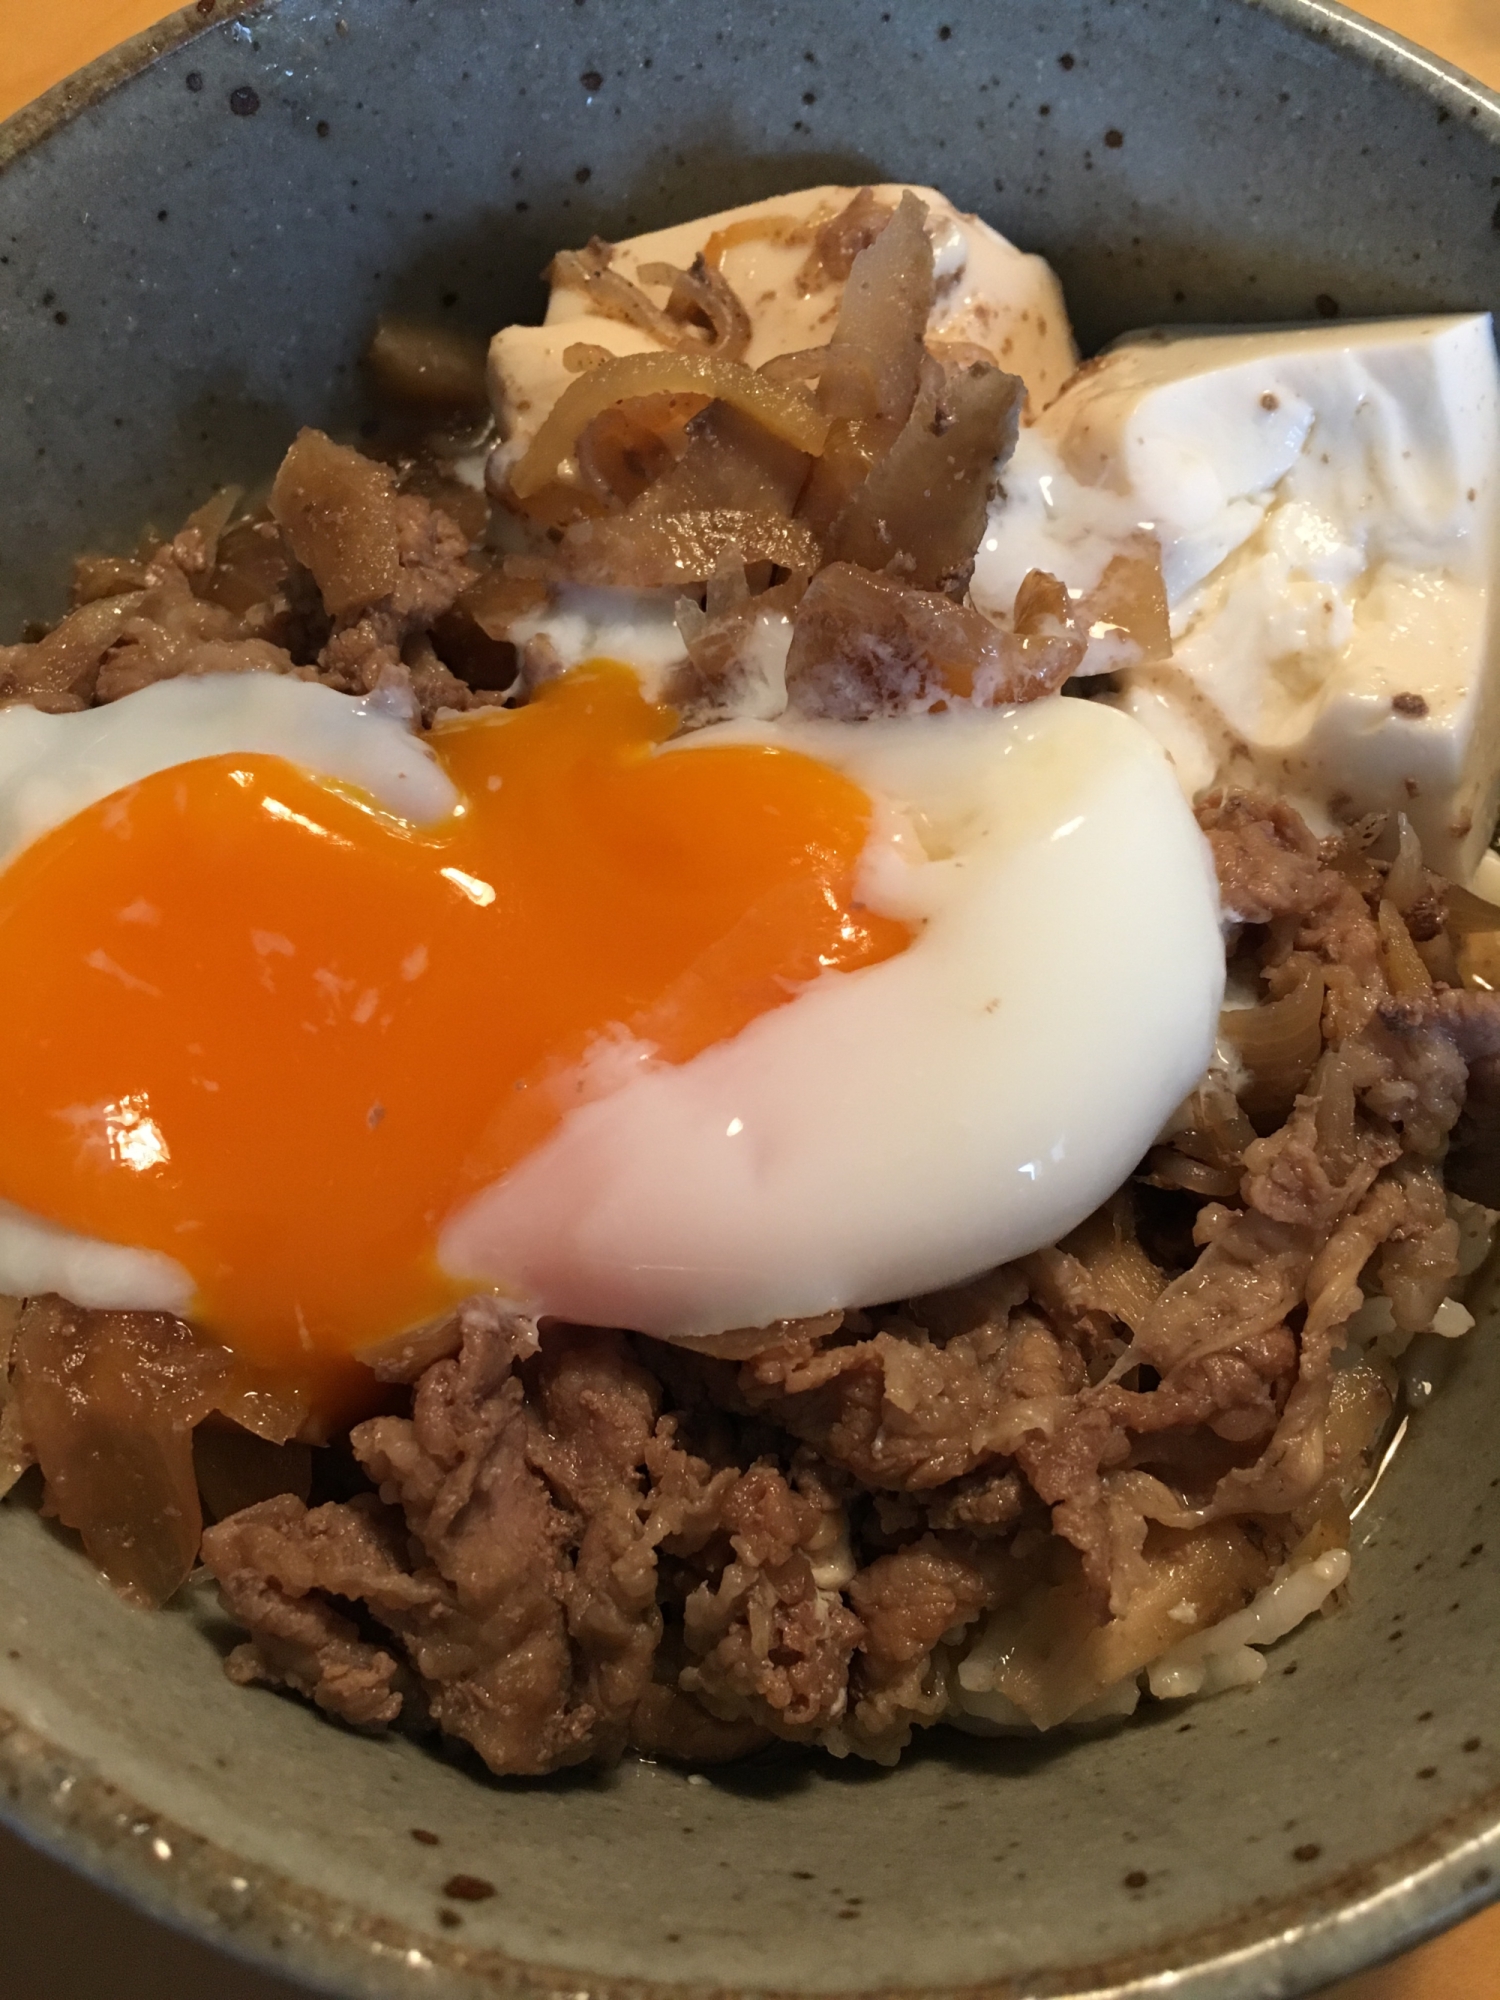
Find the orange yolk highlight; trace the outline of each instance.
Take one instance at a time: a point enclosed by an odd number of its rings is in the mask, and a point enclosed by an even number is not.
[[[442,723],[429,740],[462,799],[451,819],[419,829],[272,756],[232,754],[171,768],[108,798],[33,843],[0,876],[0,967],[6,968],[8,1061],[0,1101],[0,1197],[77,1233],[169,1254],[194,1278],[194,1320],[253,1366],[311,1385],[332,1362],[446,1310],[469,1287],[439,1267],[434,1246],[445,1217],[540,1144],[587,1088],[586,1058],[604,1042],[629,1038],[680,1064],[787,1000],[824,970],[854,971],[904,949],[908,928],[860,907],[854,882],[871,820],[869,798],[845,777],[800,752],[749,744],[660,753],[675,717],[644,702],[630,673],[600,662],[551,684],[530,707]]]

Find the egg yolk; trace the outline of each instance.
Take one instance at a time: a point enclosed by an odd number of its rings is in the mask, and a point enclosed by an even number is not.
[[[871,820],[868,796],[834,770],[799,752],[745,743],[660,753],[675,717],[643,700],[630,673],[601,662],[549,685],[529,707],[440,723],[429,742],[461,797],[450,819],[418,828],[271,755],[225,755],[167,769],[102,801],[36,841],[0,877],[0,965],[6,969],[7,1055],[0,1099],[0,1197],[75,1232],[167,1253],[193,1276],[195,1320],[255,1367],[311,1384],[323,1362],[377,1343],[444,1311],[470,1287],[438,1266],[435,1244],[445,1217],[543,1141],[620,1050],[678,1064],[736,1032],[826,970],[854,971],[902,950],[909,930],[860,906],[855,878]]]

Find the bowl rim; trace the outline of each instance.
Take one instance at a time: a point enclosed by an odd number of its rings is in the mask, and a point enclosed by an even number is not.
[[[273,8],[276,0],[246,0],[191,0],[188,4],[120,43],[0,121],[0,173],[63,126],[160,58],[191,40],[242,15]]]
[[[144,1804],[0,1706],[0,1825],[156,1920],[266,1972],[329,1994],[432,2000],[436,1974],[456,2000],[751,2000],[708,1984],[608,1976],[520,1959],[497,1949],[472,1949],[373,1913],[235,1855]],[[1500,1898],[1500,1791],[1500,1785],[1391,1852],[1316,1887],[1257,1902],[1237,1916],[1122,1957],[967,1985],[819,1991],[818,2000],[1159,2000],[1262,2000],[1269,1994],[1304,1994],[1399,1955]],[[240,17],[275,14],[279,0],[191,0],[0,121],[0,174],[163,56]],[[1273,16],[1307,39],[1328,44],[1462,116],[1490,115],[1500,144],[1500,94],[1395,31],[1330,0],[1232,0],[1236,6]],[[808,2000],[806,1993],[758,1989],[753,2000]]]
[[[141,1802],[4,1709],[0,1709],[0,1821],[35,1847],[157,1920],[268,1972],[334,1995],[431,2000],[436,1989],[458,2000],[752,2000],[752,1990],[697,1982],[614,1976],[518,1958],[496,1947],[470,1948],[359,1906],[241,1857]],[[1182,1932],[1143,1950],[1092,1962],[1040,1966],[1035,1973],[958,1985],[816,1989],[816,2000],[1175,2000],[1252,2000],[1307,1993],[1398,1955],[1481,1908],[1500,1893],[1500,1785],[1472,1804],[1382,1857],[1309,1889],[1258,1902],[1230,1919]],[[755,1988],[753,2000],[810,2000],[806,1989]]]

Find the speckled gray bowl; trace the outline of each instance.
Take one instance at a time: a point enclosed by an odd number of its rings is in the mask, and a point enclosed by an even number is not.
[[[1317,0],[755,0],[293,0],[234,19],[208,0],[0,131],[0,632],[55,608],[72,548],[133,540],[143,519],[172,520],[220,480],[269,468],[299,421],[359,422],[357,353],[384,303],[486,329],[534,308],[537,269],[556,243],[631,229],[819,179],[932,181],[1058,263],[1086,345],[1152,319],[1226,320],[1489,306],[1500,288],[1500,105],[1480,89]],[[1500,1881],[1500,1567],[1500,1323],[1492,1312],[1362,1517],[1351,1609],[1278,1647],[1262,1687],[1095,1738],[1013,1747],[933,1737],[895,1774],[794,1760],[698,1780],[647,1765],[540,1786],[492,1782],[404,1743],[361,1740],[272,1695],[234,1691],[218,1671],[222,1636],[205,1601],[149,1618],[123,1609],[25,1503],[0,1507],[0,1786],[17,1827],[161,1915],[335,1992],[408,1996],[849,1993],[1248,1996],[1293,1995],[1393,1951],[1483,1902]],[[440,1885],[457,1871],[491,1879],[499,1893],[440,1926]]]

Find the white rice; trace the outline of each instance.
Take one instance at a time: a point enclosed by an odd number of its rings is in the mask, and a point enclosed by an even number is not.
[[[1114,1720],[1132,1715],[1144,1690],[1159,1700],[1182,1700],[1255,1684],[1267,1671],[1262,1649],[1274,1644],[1323,1607],[1349,1575],[1349,1552],[1340,1548],[1297,1566],[1285,1565],[1246,1607],[1203,1631],[1190,1635],[1142,1670],[1119,1681],[1066,1719],[1071,1729]],[[952,1678],[950,1722],[979,1734],[1037,1733],[1024,1712],[994,1687],[983,1685],[1004,1662],[988,1623]]]
[[[1347,1550],[1337,1548],[1297,1567],[1283,1566],[1247,1607],[1207,1629],[1186,1638],[1144,1670],[1151,1695],[1166,1700],[1217,1693],[1232,1687],[1254,1685],[1267,1671],[1262,1649],[1284,1637],[1320,1608],[1349,1575],[1350,1558]]]

